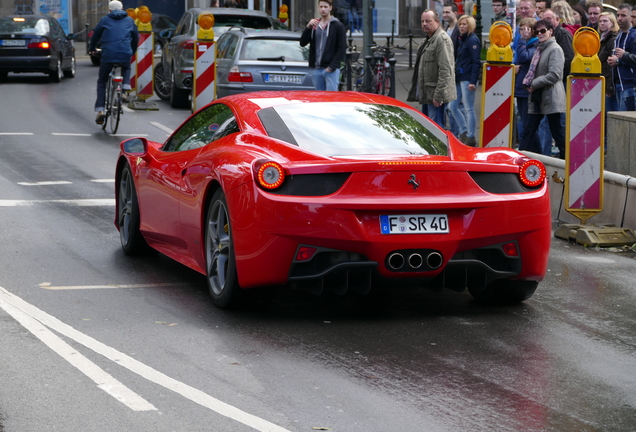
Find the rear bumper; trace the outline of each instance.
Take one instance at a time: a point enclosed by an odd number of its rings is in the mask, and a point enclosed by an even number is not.
[[[0,71],[9,72],[42,72],[46,73],[52,70],[51,59],[51,55],[47,56],[36,56],[26,57],[22,56],[16,57],[8,57],[4,56],[0,57]]]

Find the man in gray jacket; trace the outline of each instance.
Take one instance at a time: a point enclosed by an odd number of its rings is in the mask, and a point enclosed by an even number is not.
[[[422,30],[429,36],[423,42],[419,64],[417,89],[420,103],[427,106],[428,116],[440,126],[444,128],[444,112],[445,104],[456,99],[455,68],[453,43],[440,24],[439,15],[433,10],[425,10],[421,17]]]

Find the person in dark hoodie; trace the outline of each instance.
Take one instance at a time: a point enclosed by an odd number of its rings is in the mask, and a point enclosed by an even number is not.
[[[320,19],[316,18],[310,20],[300,38],[300,46],[303,47],[310,43],[309,56],[309,66],[315,68],[313,79],[315,90],[322,90],[337,91],[339,82],[341,61],[344,61],[346,49],[346,34],[344,25],[336,18],[331,15],[333,0],[319,0]]]
[[[136,52],[138,44],[138,30],[132,18],[124,10],[121,1],[111,1],[108,7],[110,12],[107,16],[103,17],[95,28],[90,41],[89,52],[95,52],[97,44],[101,39],[102,54],[97,84],[97,98],[95,104],[95,111],[97,112],[96,123],[103,124],[104,118],[106,84],[110,73],[115,63],[120,63],[122,71],[124,95],[131,90],[130,81],[131,68],[130,64],[132,55]]]

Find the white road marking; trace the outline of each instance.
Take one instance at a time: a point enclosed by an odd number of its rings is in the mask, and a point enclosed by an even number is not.
[[[16,136],[25,135],[34,135],[33,133],[27,132],[0,132],[0,135]]]
[[[36,182],[32,183],[26,182],[18,182],[17,184],[25,186],[40,186],[57,185],[61,185],[72,184],[72,182],[64,181],[43,181],[41,182]]]
[[[140,284],[120,285],[116,284],[98,285],[89,285],[67,286],[51,286],[50,283],[42,283],[38,285],[43,289],[52,290],[79,290],[102,289],[119,289],[142,288],[150,288],[170,286],[182,286],[187,284],[181,283],[167,283],[145,284]]]
[[[68,136],[87,137],[92,137],[92,134],[74,133],[51,133],[52,135],[57,136]]]
[[[91,182],[102,183],[114,183],[115,181],[115,179],[92,179]]]
[[[73,328],[9,292],[0,286],[0,306],[9,312],[10,306],[37,320],[42,324],[107,358],[112,361],[152,382],[172,391],[196,403],[217,413],[262,432],[290,432],[284,428],[241,410],[235,407],[210,396],[203,392],[169,377],[162,373],[78,331]]]
[[[169,134],[171,134],[175,131],[157,122],[148,122],[152,125],[168,133]]]
[[[125,386],[113,377],[70,346],[46,327],[34,317],[21,310],[11,298],[5,299],[3,295],[9,293],[0,287],[0,307],[3,309],[24,327],[65,360],[75,367],[96,383],[98,387],[124,404],[134,411],[146,411],[157,410],[154,406]]]
[[[58,203],[72,205],[80,207],[101,206],[115,206],[115,199],[109,199],[86,199],[64,200],[0,200],[0,207],[32,206],[37,204]]]
[[[117,137],[145,137],[149,135],[147,134],[110,134],[110,136]]]

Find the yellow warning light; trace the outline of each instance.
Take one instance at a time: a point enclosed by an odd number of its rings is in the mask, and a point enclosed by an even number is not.
[[[137,18],[137,14],[135,9],[133,8],[129,8],[125,10],[130,18],[131,17],[134,20],[138,19]]]
[[[285,4],[283,4],[279,9],[280,12],[283,13],[287,13],[288,11],[288,6]]]
[[[141,8],[139,8],[139,12],[137,13],[137,17],[140,22],[144,24],[147,24],[151,22],[152,16],[151,12],[146,8],[145,9]]]
[[[498,21],[491,25],[489,34],[490,46],[487,52],[486,62],[491,63],[512,63],[513,55],[511,46],[512,38],[512,30],[509,24],[503,21]]]
[[[495,45],[501,48],[508,46],[512,40],[512,30],[508,23],[502,21],[498,21],[493,24],[490,31],[490,42]]]
[[[201,28],[205,30],[207,30],[211,29],[214,25],[215,20],[212,14],[208,12],[208,13],[203,12],[199,15],[198,19],[198,23]]]
[[[597,54],[600,48],[600,38],[598,33],[589,27],[582,27],[578,29],[573,37],[573,47],[575,52],[586,57],[590,57]]]
[[[574,59],[572,60],[570,73],[573,75],[600,75],[602,71],[601,63],[598,57],[598,53],[600,46],[600,38],[598,33],[590,27],[581,27],[574,33],[572,45],[575,53]]]

